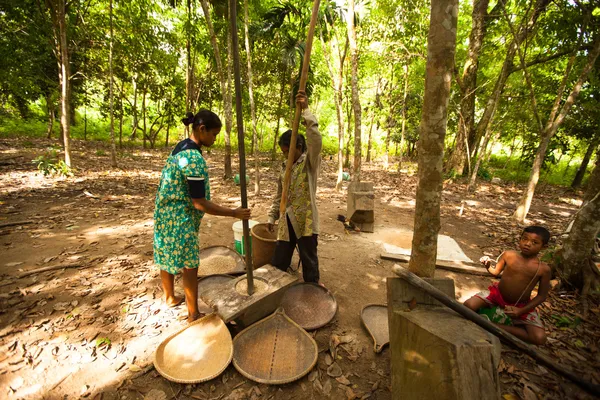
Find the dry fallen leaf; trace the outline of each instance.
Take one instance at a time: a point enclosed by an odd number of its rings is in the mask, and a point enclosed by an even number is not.
[[[144,396],[144,400],[167,400],[167,396],[165,392],[156,389],[152,389]]]
[[[134,372],[138,372],[142,370],[140,367],[134,364],[129,364],[128,367],[129,371]]]
[[[331,364],[327,370],[327,374],[332,377],[337,378],[335,377],[340,377],[342,374],[343,373],[341,367],[335,362],[332,364]]]

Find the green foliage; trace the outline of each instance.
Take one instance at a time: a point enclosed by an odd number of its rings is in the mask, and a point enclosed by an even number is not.
[[[490,170],[488,169],[487,165],[481,164],[477,172],[477,176],[478,178],[486,181],[490,181],[492,178],[492,174]]]
[[[39,172],[41,172],[44,176],[51,175],[68,176],[72,176],[73,172],[71,168],[62,160],[58,160],[58,150],[54,148],[49,148],[46,153],[37,157],[32,161],[36,166]]]
[[[553,314],[551,317],[552,317],[554,325],[559,328],[568,328],[573,329],[577,327],[582,321],[579,317],[572,318],[562,315]]]

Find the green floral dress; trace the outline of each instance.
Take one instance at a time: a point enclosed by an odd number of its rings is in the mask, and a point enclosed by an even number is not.
[[[200,150],[189,138],[179,144],[168,158],[165,167],[163,168],[155,203],[154,222],[154,262],[160,269],[172,274],[179,274],[183,268],[199,268],[199,232],[201,221],[204,213],[196,209],[193,205],[188,186],[190,179],[203,181],[205,198],[210,201],[210,188],[208,176],[208,168]]]

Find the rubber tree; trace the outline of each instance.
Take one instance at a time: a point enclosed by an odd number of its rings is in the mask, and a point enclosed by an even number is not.
[[[254,99],[252,65],[252,55],[250,43],[249,28],[248,0],[244,0],[244,23],[245,43],[245,47],[247,59],[247,72],[248,82],[249,98],[252,127],[252,144],[251,153],[255,159],[255,175],[254,194],[257,195],[260,193],[260,162],[257,148],[258,146],[258,141],[257,126],[255,104]]]
[[[455,75],[461,95],[457,132],[456,144],[449,159],[447,169],[453,170],[459,175],[463,174],[466,161],[470,156],[466,151],[473,148],[475,136],[475,104],[477,84],[477,76],[479,65],[479,58],[488,26],[498,15],[506,0],[499,0],[492,11],[488,11],[489,0],[473,0],[472,24],[466,58],[461,76]]]
[[[351,67],[351,82],[352,104],[354,119],[354,168],[353,181],[360,181],[361,176],[361,158],[362,154],[361,131],[361,109],[359,93],[358,70],[358,50],[356,37],[355,16],[354,0],[348,0],[348,10],[346,18],[348,33],[349,48]]]
[[[580,93],[581,89],[594,65],[597,58],[600,53],[600,33],[597,33],[591,48],[587,56],[587,60],[571,90],[565,102],[561,105],[561,100],[569,78],[571,68],[575,60],[576,52],[573,53],[558,91],[558,93],[546,124],[540,136],[540,144],[537,150],[528,182],[526,188],[514,214],[515,220],[520,223],[524,223],[532,201],[539,178],[541,169],[550,140],[555,134],[565,118]]]
[[[230,80],[230,68],[224,68],[221,57],[221,51],[217,39],[216,33],[211,18],[207,0],[201,0],[201,4],[206,21],[214,54],[218,72],[221,90],[221,94],[223,99],[225,116],[225,131],[224,135],[225,139],[225,161],[224,159],[225,178],[231,178],[232,174],[231,161],[231,149],[230,136],[232,125],[232,114]],[[230,51],[230,44],[228,47]]]
[[[573,289],[583,290],[587,279],[591,278],[585,275],[592,272],[588,271],[591,253],[597,236],[600,231],[600,157],[599,157],[586,190],[586,194],[584,202],[582,206],[578,211],[570,231],[569,235],[563,244],[563,248],[560,251],[556,267],[556,271],[561,280],[563,287]]]
[[[442,190],[444,143],[447,126],[448,107],[456,44],[456,39],[458,8],[458,0],[432,0],[427,49],[427,57],[424,98],[420,127],[420,137],[418,145],[418,181],[416,197],[414,231],[409,270],[422,277],[432,277],[436,266],[438,234],[440,229],[440,206]]]
[[[331,24],[325,19],[322,23],[322,28],[320,32],[320,37],[325,60],[333,86],[334,94],[334,101],[336,112],[338,135],[338,147],[337,158],[338,168],[336,184],[336,190],[341,192],[343,177],[343,161],[344,139],[344,125],[342,103],[343,105],[343,79],[344,65],[348,49],[349,39],[346,35],[345,44],[342,49],[340,45],[340,41],[337,35],[336,22],[338,21],[337,14],[332,13]],[[328,38],[326,42],[324,36]],[[322,34],[325,30],[325,35]]]
[[[118,167],[117,162],[116,149],[114,129],[114,96],[113,57],[114,32],[113,25],[113,0],[109,0],[110,37],[109,48],[109,93],[110,101],[110,127],[111,149],[111,166],[114,168]]]
[[[70,56],[68,46],[66,12],[66,0],[46,0],[45,3],[51,17],[55,43],[59,74],[60,89],[60,122],[65,155],[64,163],[71,168],[70,133],[70,104],[71,100],[70,65]]]

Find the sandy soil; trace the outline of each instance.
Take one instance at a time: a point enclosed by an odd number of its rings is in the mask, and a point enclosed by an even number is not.
[[[100,144],[75,142],[74,163],[79,169],[73,178],[43,177],[30,162],[49,142],[37,143],[35,148],[23,148],[21,140],[0,140],[0,330],[0,396],[8,398],[199,399],[240,399],[349,398],[390,399],[390,349],[375,355],[372,340],[361,325],[359,314],[364,305],[386,302],[385,278],[391,276],[391,262],[379,259],[383,242],[393,242],[395,229],[412,227],[416,178],[406,171],[400,174],[384,172],[380,164],[366,165],[364,177],[376,182],[376,232],[347,234],[335,217],[346,212],[346,192],[335,192],[335,161],[325,160],[318,194],[322,228],[319,243],[322,282],[331,290],[338,302],[338,313],[331,323],[313,333],[320,350],[318,366],[311,374],[296,382],[281,386],[258,385],[244,378],[230,365],[221,377],[198,385],[179,385],[165,380],[151,367],[153,352],[164,337],[185,325],[185,306],[168,310],[161,302],[162,292],[157,270],[152,263],[153,197],[167,151],[128,151],[120,161],[120,169],[111,169],[107,150]],[[456,239],[467,256],[476,261],[482,254],[498,255],[501,248],[512,246],[521,229],[507,221],[520,192],[517,187],[482,185],[476,195],[464,196],[460,184],[448,183],[444,191],[442,233]],[[501,373],[504,393],[522,395],[522,390],[530,386],[554,397],[586,395],[550,372],[551,383],[544,385],[533,375],[523,384],[518,371],[528,368],[534,374],[535,368],[509,350]],[[558,227],[563,225],[578,206],[578,198],[543,188],[531,215],[535,221]],[[222,181],[221,153],[206,154],[210,169],[213,199],[220,204],[232,207],[239,204],[239,188],[230,181]],[[201,228],[201,246],[233,245],[232,219],[206,215]],[[262,194],[249,196],[255,220],[264,221],[275,190],[274,172],[270,161],[262,160]],[[435,275],[455,278],[458,299],[462,301],[488,285],[491,279],[438,270]],[[344,336],[351,341],[338,350],[338,360],[327,358],[331,336]],[[340,366],[343,376],[331,377],[326,373],[332,360]],[[60,266],[66,267],[24,276],[30,270]],[[463,200],[465,208],[461,217],[457,216]]]

